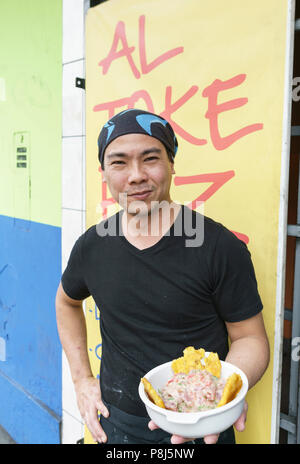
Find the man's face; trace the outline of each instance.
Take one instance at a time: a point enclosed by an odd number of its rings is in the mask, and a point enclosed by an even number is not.
[[[133,214],[133,208],[130,209],[130,205],[137,201],[143,201],[147,208],[149,214],[152,202],[171,201],[169,192],[173,174],[175,173],[173,164],[169,159],[164,145],[157,139],[147,135],[141,134],[127,134],[117,138],[109,144],[105,151],[104,158],[104,168],[103,175],[105,180],[114,199],[128,212]]]

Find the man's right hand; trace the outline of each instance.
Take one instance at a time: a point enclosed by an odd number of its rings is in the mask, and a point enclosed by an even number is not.
[[[107,437],[100,424],[98,417],[98,410],[104,417],[108,417],[109,413],[102,401],[99,383],[99,380],[92,377],[86,377],[75,382],[75,388],[79,410],[82,417],[94,440],[99,443],[107,441]]]

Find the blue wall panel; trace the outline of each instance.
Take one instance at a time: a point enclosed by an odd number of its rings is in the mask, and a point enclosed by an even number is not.
[[[0,403],[0,423],[18,443],[58,443],[61,412],[61,348],[57,332],[55,314],[55,296],[61,273],[61,228],[0,215]]]

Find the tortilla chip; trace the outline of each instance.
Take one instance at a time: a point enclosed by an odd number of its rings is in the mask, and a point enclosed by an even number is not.
[[[149,381],[145,378],[141,378],[141,382],[143,383],[145,391],[148,395],[149,399],[156,405],[162,408],[166,408],[162,399],[155,390]]]
[[[234,399],[240,390],[242,386],[242,380],[239,374],[235,373],[233,373],[227,380],[225,385],[221,399],[218,404],[217,407],[223,406],[224,405],[228,403]]]
[[[221,363],[220,361],[217,353],[210,352],[210,353],[204,360],[205,365],[205,369],[213,375],[218,378],[220,378],[221,372]]]
[[[173,360],[172,365],[172,369],[175,374],[179,373],[183,373],[187,374],[193,369],[204,369],[204,365],[202,364],[201,359],[203,359],[205,354],[205,350],[201,348],[196,351],[194,347],[188,347],[183,350],[184,356],[177,359]]]
[[[202,348],[201,348],[197,350],[194,347],[190,346],[188,347],[186,347],[183,351],[184,356],[187,356],[195,354],[195,355],[201,357],[199,358],[203,358],[205,354],[205,350]]]

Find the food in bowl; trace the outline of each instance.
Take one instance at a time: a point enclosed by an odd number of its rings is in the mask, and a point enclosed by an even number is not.
[[[241,376],[236,373],[232,374],[226,381],[220,378],[221,374],[221,363],[217,353],[212,352],[205,356],[205,350],[201,348],[197,350],[193,347],[186,347],[183,352],[184,356],[172,361],[172,369],[175,374],[158,393],[146,378],[141,379],[147,394],[151,401],[158,406],[177,412],[195,412],[207,410],[219,407],[233,400],[238,393],[242,386]]]
[[[145,391],[150,399],[153,403],[160,407],[165,408],[165,407],[164,403],[162,399],[159,395],[155,390],[151,384],[146,378],[142,378],[141,380],[144,386],[145,390]]]
[[[227,379],[223,392],[222,397],[217,407],[223,406],[233,400],[237,395],[241,389],[243,384],[243,382],[240,375],[235,372]]]
[[[219,379],[206,370],[204,369],[193,369],[188,374],[182,373],[175,374],[167,383],[160,393],[163,402],[166,408],[178,412],[196,412],[216,408],[221,399],[225,384],[225,380]]]
[[[244,372],[236,366],[224,361],[219,361],[221,366],[220,371],[220,379],[225,381],[225,385],[221,399],[217,406],[211,409],[194,412],[180,412],[158,406],[153,401],[145,390],[143,382],[141,381],[138,388],[139,395],[145,406],[149,416],[158,427],[171,434],[176,434],[188,438],[199,438],[211,434],[217,434],[227,429],[239,418],[243,411],[246,396],[248,389],[248,379]],[[174,368],[174,361],[170,361],[155,367],[145,374],[144,378],[146,378],[155,391],[161,393],[163,389],[171,378],[175,375]],[[197,358],[198,366],[200,370],[208,369],[209,364],[211,364],[210,369],[213,369],[214,363],[205,361],[208,359],[217,361],[217,356],[215,352],[213,357],[212,353],[204,352],[204,356],[200,359],[201,367],[199,364],[199,354],[201,355],[200,349],[195,351],[193,347],[187,347],[190,349],[184,354],[193,353],[193,357],[191,357],[187,364],[194,364],[193,358]],[[194,352],[198,351],[198,355]]]
[[[183,357],[178,358],[172,361],[172,368],[175,374],[176,373],[180,372],[188,374],[192,369],[205,369],[209,372],[215,376],[219,378],[221,371],[221,364],[217,353],[210,352],[206,358],[205,353],[205,349],[201,348],[197,350],[193,347],[189,346],[183,350]]]

